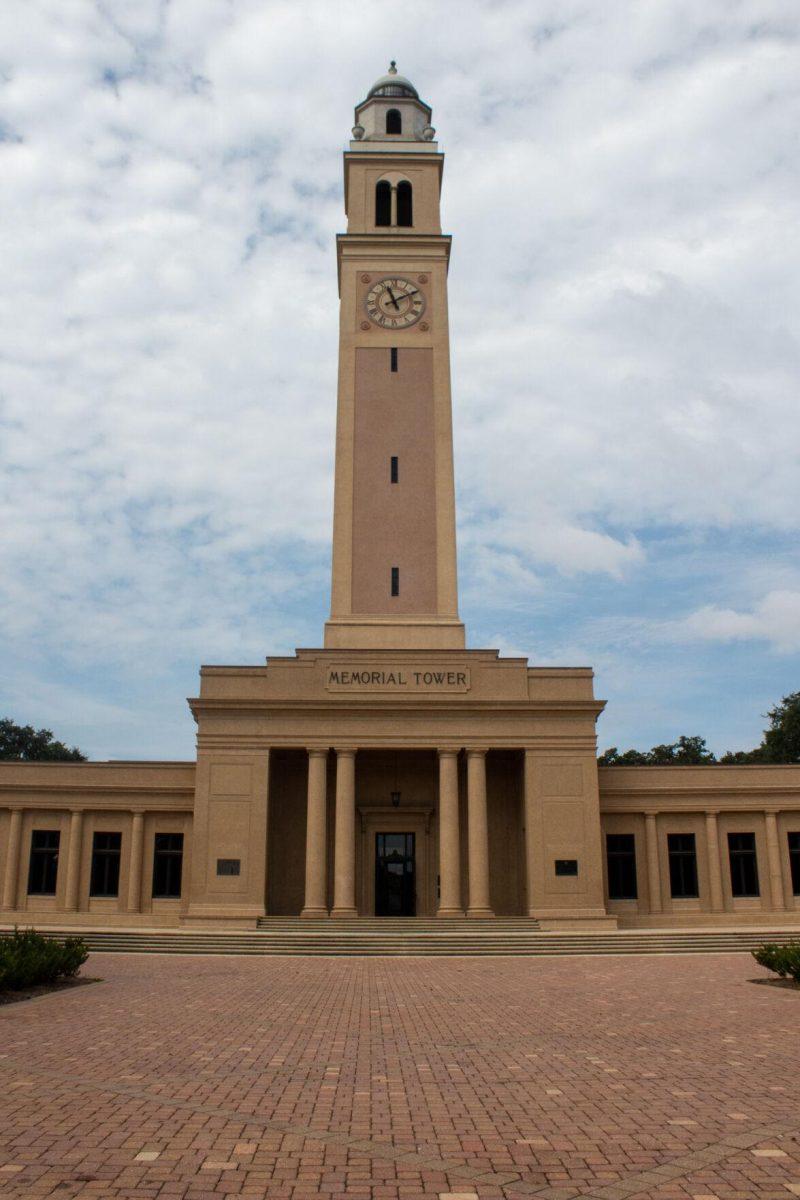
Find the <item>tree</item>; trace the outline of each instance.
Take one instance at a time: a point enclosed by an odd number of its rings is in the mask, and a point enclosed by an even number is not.
[[[52,732],[46,729],[34,730],[33,726],[18,726],[10,718],[0,719],[0,760],[27,761],[86,761],[86,756],[76,747],[69,748],[64,743],[54,740]]]
[[[707,749],[705,739],[698,736],[680,736],[675,743],[656,746],[649,752],[649,760],[652,765],[709,765],[715,763],[716,759],[713,753]]]
[[[647,765],[648,761],[648,757],[646,753],[632,749],[622,753],[619,752],[617,747],[611,747],[603,752],[598,759],[599,766],[634,765]]]
[[[795,692],[783,697],[780,703],[766,713],[771,725],[764,733],[760,746],[751,751],[728,752],[720,760],[724,764],[745,763],[800,763],[800,692]]]
[[[621,753],[613,746],[598,757],[600,766],[655,765],[711,765],[717,763],[724,765],[770,763],[800,763],[800,691],[783,697],[781,702],[766,713],[771,725],[764,732],[761,744],[752,750],[728,751],[717,760],[712,752],[706,748],[705,738],[681,736],[675,743],[656,746],[646,753],[632,749]]]
[[[715,756],[707,749],[705,739],[698,736],[689,736],[681,735],[675,743],[658,745],[645,753],[632,749],[620,754],[615,746],[607,750],[599,757],[598,764],[604,766],[621,765],[708,765],[716,762]]]

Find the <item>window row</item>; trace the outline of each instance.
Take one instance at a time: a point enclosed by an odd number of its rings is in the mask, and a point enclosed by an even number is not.
[[[152,891],[152,898],[179,898],[181,894],[183,849],[183,833],[156,833],[154,837]],[[89,894],[93,897],[117,897],[119,892],[122,833],[116,832],[95,832],[93,838]],[[34,830],[32,834],[28,878],[28,895],[56,895],[61,832],[57,830]]]
[[[609,899],[634,900],[638,898],[635,834],[609,834],[606,838],[607,867]],[[760,891],[755,832],[730,832],[728,836],[728,853],[732,896],[737,897],[759,897]],[[671,833],[667,835],[670,887],[672,898],[694,898],[699,897],[696,842],[694,833]],[[800,831],[787,833],[793,895],[800,896]]]

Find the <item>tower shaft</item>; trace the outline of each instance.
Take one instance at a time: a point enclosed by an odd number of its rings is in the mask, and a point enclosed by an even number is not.
[[[439,206],[443,159],[431,137],[430,110],[402,77],[391,74],[377,84],[356,111],[354,139],[344,157],[347,232],[336,238],[340,293],[340,327],[331,614],[325,630],[326,648],[463,648],[465,631],[458,615],[447,286],[450,238],[441,233]]]

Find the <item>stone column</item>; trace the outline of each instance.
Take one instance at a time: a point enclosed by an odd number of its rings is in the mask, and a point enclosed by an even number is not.
[[[390,225],[393,229],[397,227],[397,184],[391,184],[390,201]]]
[[[523,776],[525,843],[525,871],[526,909],[528,917],[534,917],[536,913],[535,889],[537,882],[537,852],[536,837],[540,814],[536,789],[536,754],[530,750],[525,750]]]
[[[22,809],[13,807],[10,814],[10,824],[6,855],[2,902],[2,908],[11,910],[16,909],[17,903],[22,827]]]
[[[442,917],[464,916],[461,901],[458,771],[458,749],[439,749],[439,870],[440,892],[437,916]]]
[[[490,917],[494,915],[490,906],[489,875],[488,822],[487,814],[485,749],[467,749],[468,843],[469,898],[467,917]]]
[[[334,903],[331,917],[353,917],[357,915],[355,899],[355,748],[336,748],[336,791],[334,869]]]
[[[127,911],[134,913],[141,912],[144,827],[144,813],[140,811],[134,811],[132,821],[128,884],[128,896]]]
[[[83,811],[71,811],[67,860],[67,867],[64,908],[67,912],[78,912],[79,902],[80,869],[82,856],[83,826]]]
[[[649,912],[654,913],[662,913],[662,906],[660,865],[655,812],[646,812],[645,817],[646,847],[648,878]]]
[[[707,859],[710,893],[711,912],[724,912],[724,903],[719,845],[718,826],[718,811],[710,811],[705,813],[706,829]]]
[[[308,748],[307,831],[306,838],[305,901],[301,916],[307,918],[327,916],[326,897],[327,853],[326,845],[327,823],[327,807],[326,798],[328,749],[324,748]]]
[[[768,810],[765,814],[768,863],[771,903],[773,909],[780,911],[785,909],[786,905],[783,883],[783,878],[777,820],[777,814]]]

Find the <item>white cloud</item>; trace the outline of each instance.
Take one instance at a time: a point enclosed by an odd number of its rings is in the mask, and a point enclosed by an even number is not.
[[[800,591],[776,590],[763,597],[749,612],[709,605],[694,612],[673,627],[676,635],[710,641],[729,642],[749,640],[767,641],[778,653],[795,653],[800,651]]]
[[[592,599],[596,580],[659,582],[660,529],[791,535],[798,527],[797,384],[800,350],[792,316],[800,307],[796,60],[800,15],[791,0],[609,5],[578,0],[458,0],[367,9],[351,0],[108,3],[9,0],[0,36],[0,425],[0,625],[39,671],[111,663],[124,674],[157,659],[165,672],[195,658],[244,660],[318,640],[327,584],[336,388],[337,308],[333,236],[344,225],[340,151],[348,139],[353,105],[393,56],[430,102],[446,157],[444,225],[455,234],[450,297],[460,534],[471,620],[496,628],[492,605],[547,604],[544,580],[558,574]],[[763,554],[763,593],[780,593]],[[760,559],[752,544],[743,571]]]

